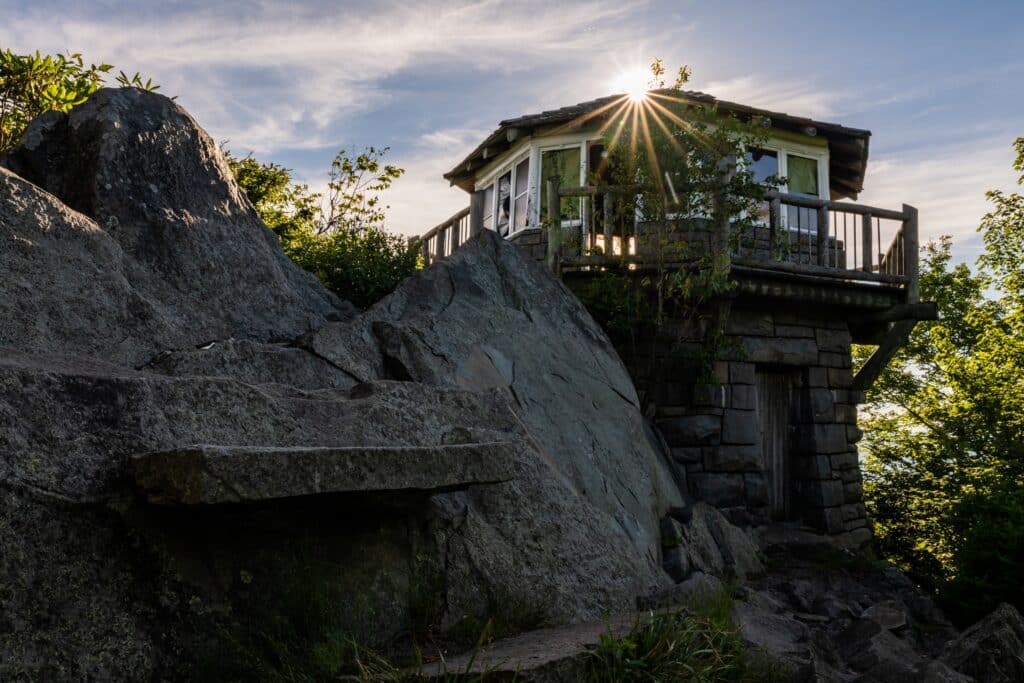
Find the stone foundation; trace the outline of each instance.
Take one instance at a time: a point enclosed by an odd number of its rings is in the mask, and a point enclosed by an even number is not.
[[[638,390],[660,430],[694,500],[704,500],[725,512],[735,524],[756,525],[773,521],[799,521],[831,535],[847,535],[847,542],[858,546],[871,538],[862,497],[862,482],[856,445],[862,435],[856,424],[857,405],[865,400],[862,392],[852,390],[851,337],[842,309],[814,306],[785,299],[751,295],[731,303],[724,342],[710,368],[701,359],[702,343],[677,341],[701,337],[683,322],[666,325],[665,340],[640,342],[637,349],[618,348]],[[528,228],[508,238],[541,263],[546,255],[546,232]],[[772,434],[779,456],[771,463]]]
[[[851,336],[845,322],[829,311],[793,311],[781,301],[773,311],[766,300],[733,304],[722,350],[702,383],[697,378],[703,369],[684,361],[687,351],[667,343],[653,367],[662,369],[645,381],[637,361],[630,363],[675,461],[685,470],[691,495],[722,509],[738,524],[758,524],[770,521],[800,521],[830,534],[850,534],[850,540],[858,544],[870,539],[862,498],[862,486],[856,444],[862,435],[856,425],[856,405],[864,400],[862,392],[851,390]],[[772,467],[770,441],[774,429],[779,456]],[[773,409],[770,402],[781,397],[782,409]]]
[[[547,240],[547,235],[546,230],[539,228],[526,228],[515,233],[508,237],[508,241],[519,247],[531,258],[541,263],[546,262]]]

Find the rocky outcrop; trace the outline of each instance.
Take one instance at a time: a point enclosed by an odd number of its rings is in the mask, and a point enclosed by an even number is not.
[[[21,142],[2,161],[0,241],[5,245],[0,254],[0,344],[37,352],[84,354],[132,367],[148,362],[156,353],[171,349],[187,349],[232,337],[262,341],[287,340],[321,325],[325,318],[348,318],[355,310],[319,286],[314,277],[292,265],[239,190],[216,145],[183,109],[167,98],[133,89],[104,89],[68,114],[53,112],[32,121]]]
[[[451,259],[420,273],[362,316],[291,264],[240,194],[210,138],[176,104],[151,92],[104,90],[68,115],[48,115],[35,122],[0,170],[0,542],[0,675],[61,680],[180,676],[212,633],[231,632],[290,582],[316,586],[315,565],[328,577],[340,612],[332,626],[385,640],[415,625],[440,632],[465,621],[503,615],[508,628],[597,618],[604,610],[633,609],[636,598],[673,585],[661,568],[660,518],[683,503],[667,458],[640,413],[631,380],[602,331],[563,286],[492,234],[481,235]]]
[[[971,676],[980,681],[999,683],[1024,680],[1024,619],[1015,608],[1007,604],[1002,604],[992,613],[968,629],[946,647],[942,657],[943,662],[957,670]]]
[[[684,478],[643,416],[629,375],[605,335],[565,287],[507,242],[486,231],[361,314],[292,264],[237,189],[215,145],[181,108],[159,95],[129,89],[102,91],[68,115],[50,114],[36,120],[0,170],[0,680],[178,679],[197,676],[196,657],[213,646],[218,660],[247,636],[288,618],[329,620],[329,629],[373,644],[409,633],[449,634],[494,619],[507,632],[596,620],[604,613],[703,602],[730,590],[738,597],[734,616],[748,642],[799,675],[835,680],[961,680],[955,669],[984,680],[1010,680],[1020,672],[1009,652],[1020,640],[1019,616],[1008,608],[940,651],[956,635],[930,602],[897,572],[842,570],[797,562],[793,544],[762,533],[763,549],[710,504],[683,499]]]

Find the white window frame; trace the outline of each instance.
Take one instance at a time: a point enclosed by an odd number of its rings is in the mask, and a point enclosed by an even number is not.
[[[830,199],[829,175],[828,171],[829,163],[829,148],[770,138],[763,144],[756,145],[756,148],[775,152],[778,160],[778,177],[786,178],[788,174],[788,158],[790,154],[815,160],[818,165],[818,193],[817,198],[825,200]],[[780,218],[782,228],[788,228],[788,212],[782,211]],[[789,194],[788,182],[780,185],[777,190],[782,193]],[[744,164],[746,158],[744,154]]]
[[[585,186],[589,160],[587,154],[590,141],[598,138],[573,136],[567,141],[556,138],[542,138],[543,144],[538,144],[534,147],[537,171],[534,175],[539,176],[542,171],[541,166],[544,152],[558,151],[576,148],[580,150],[580,161],[578,179],[578,186]],[[530,215],[529,224],[538,225],[540,221],[540,182],[546,182],[546,179],[536,178],[536,186],[530,189],[534,192],[531,196],[534,210]],[[580,220],[561,220],[562,227],[574,227],[584,225],[587,218],[585,214],[586,204],[581,196]],[[531,169],[535,165],[531,163]]]
[[[474,186],[477,191],[485,190],[489,186],[494,186],[492,201],[492,216],[493,230],[497,230],[498,207],[500,198],[497,182],[506,173],[510,173],[509,236],[515,233],[515,204],[516,170],[518,165],[526,159],[530,158],[531,162],[528,166],[527,191],[527,219],[525,227],[530,227],[530,208],[533,188],[532,179],[534,166],[530,152],[529,145],[520,145],[519,148],[526,147],[525,153],[521,148],[516,154],[507,157],[503,163],[496,165],[491,169]]]

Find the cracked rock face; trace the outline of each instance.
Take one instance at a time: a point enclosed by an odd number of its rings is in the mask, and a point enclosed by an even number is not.
[[[185,111],[165,97],[133,89],[103,89],[68,114],[49,113],[32,122],[21,143],[2,160],[0,240],[5,244],[0,254],[0,344],[36,350],[84,354],[136,367],[166,349],[188,349],[219,339],[287,340],[318,326],[327,318],[351,317],[354,309],[321,287],[313,277],[290,262],[237,187],[216,145]]]
[[[63,680],[180,677],[214,622],[227,630],[296,575],[288,554],[311,546],[344,597],[337,602],[363,610],[347,617],[369,637],[390,638],[420,620],[440,629],[505,608],[514,626],[574,622],[633,605],[635,598],[672,585],[660,565],[659,519],[681,500],[663,454],[639,413],[632,383],[605,335],[563,286],[492,234],[480,235],[452,258],[417,275],[362,315],[292,264],[241,196],[213,142],[180,107],[158,95],[127,89],[102,91],[69,114],[42,116],[0,167],[0,650],[0,676]],[[235,493],[150,503],[134,478],[133,457],[193,447],[217,455],[215,475]],[[154,463],[150,481],[167,481],[181,462]],[[367,467],[364,455],[377,447],[389,453],[387,467]],[[416,453],[431,460],[412,474]]]

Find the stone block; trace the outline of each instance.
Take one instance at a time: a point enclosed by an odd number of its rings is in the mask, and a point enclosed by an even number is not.
[[[693,406],[710,406],[720,408],[724,408],[728,406],[727,397],[727,388],[721,384],[697,384],[692,387],[691,400]]]
[[[691,492],[697,500],[705,501],[716,507],[744,506],[745,502],[745,491],[743,474],[713,473],[696,473],[689,477]]]
[[[863,500],[863,491],[862,484],[859,482],[844,483],[844,503],[856,503]]]
[[[863,432],[856,424],[849,424],[845,426],[848,442],[852,444],[858,443],[863,437]]]
[[[862,517],[863,518],[857,518],[846,521],[844,525],[847,531],[852,531],[856,529],[861,528],[867,527],[868,523],[866,518]]]
[[[768,488],[763,474],[759,473],[744,474],[744,480],[746,492],[747,507],[756,507],[768,505]]]
[[[715,383],[723,385],[728,383],[729,363],[725,361],[714,361],[712,368],[712,377]]]
[[[691,415],[657,420],[657,424],[668,444],[673,447],[681,447],[715,443],[719,440],[721,428],[721,419],[714,415]]]
[[[851,337],[848,331],[844,330],[824,329],[818,327],[815,331],[816,341],[821,351],[834,352],[845,354],[849,353],[851,342]]]
[[[823,351],[818,354],[817,364],[825,367],[834,368],[850,368],[852,364],[850,353],[827,352]]]
[[[841,507],[844,521],[849,522],[855,520],[866,518],[866,512],[863,503],[857,502],[858,503],[845,504]]]
[[[761,438],[760,425],[756,412],[752,410],[741,410],[727,409],[723,414],[721,438],[723,444],[751,444],[760,443]]]
[[[819,423],[830,423],[835,421],[834,397],[832,391],[824,388],[809,388],[806,393],[806,399],[807,419],[812,422]]]
[[[742,347],[747,360],[757,363],[767,363],[791,365],[812,365],[817,364],[826,365],[818,362],[820,355],[815,340],[800,338],[777,338],[745,337],[742,341]]]
[[[839,471],[839,478],[846,484],[861,483],[862,481],[861,473],[859,468],[851,468]]]
[[[705,449],[704,456],[704,467],[706,471],[721,472],[745,472],[756,471],[761,468],[761,444],[743,444],[741,445],[725,445]]]
[[[734,409],[745,410],[754,410],[757,406],[757,395],[756,388],[751,385],[734,385],[730,387],[730,407]]]
[[[671,452],[673,459],[677,462],[685,464],[688,463],[700,462],[702,458],[701,448],[699,447],[687,447],[671,448]]]
[[[851,543],[856,547],[860,547],[872,541],[873,535],[869,527],[865,527],[857,528],[850,532],[850,537]]]
[[[828,508],[840,506],[844,503],[843,483],[838,480],[826,480],[822,481],[796,481],[796,486],[801,496],[811,507],[820,508]]]
[[[755,375],[755,364],[747,362],[731,362],[729,365],[729,382],[733,385],[752,385],[756,382]]]
[[[846,424],[856,424],[857,420],[857,409],[855,405],[841,404],[835,404],[835,416],[836,422]]]
[[[426,492],[456,490],[508,481],[516,477],[514,464],[517,445],[513,442],[455,444],[432,447],[269,447],[200,445],[139,455],[132,458],[131,468],[137,487],[152,504],[204,505],[261,501],[326,494],[390,494],[396,496],[422,495]]]
[[[860,390],[846,389],[835,389],[836,402],[845,404],[856,405],[863,404],[865,401],[865,392]]]
[[[808,387],[829,387],[828,381],[827,368],[811,366],[806,369],[806,378],[805,382]]]
[[[832,464],[832,468],[837,471],[841,471],[853,469],[855,470],[859,468],[859,460],[858,455],[854,450],[842,453],[836,454],[829,456]]]
[[[846,425],[834,424],[814,424],[801,427],[800,436],[801,450],[806,453],[825,454],[830,454],[847,452],[850,448],[847,438]]]
[[[787,325],[775,324],[775,336],[780,337],[815,338],[815,330],[813,327],[798,325]]]
[[[726,333],[733,335],[745,335],[770,337],[774,335],[774,325],[771,313],[739,309],[732,309],[730,313],[726,325]]]
[[[851,368],[839,368],[833,367],[828,369],[828,378],[829,386],[835,389],[845,389],[851,386],[853,377]]]

